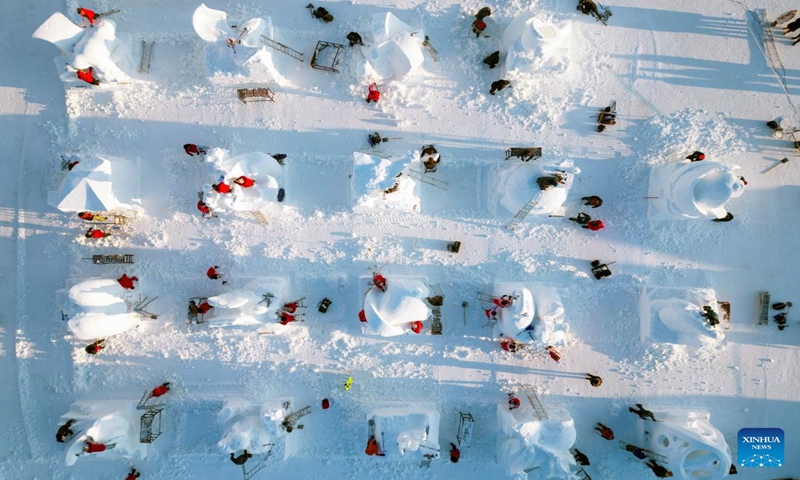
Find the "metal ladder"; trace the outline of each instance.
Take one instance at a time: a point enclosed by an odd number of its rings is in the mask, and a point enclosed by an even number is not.
[[[761,291],[759,294],[759,304],[758,325],[769,325],[769,316],[770,296],[769,292]]]
[[[414,170],[409,170],[407,173],[409,177],[413,178],[422,182],[444,190],[448,190],[449,185],[447,182],[437,179],[418,171]]]
[[[242,465],[243,476],[244,480],[249,480],[255,476],[261,470],[266,467],[266,463],[270,458],[273,452],[273,444],[267,444],[270,448],[262,461],[250,470],[248,472],[246,465]]]
[[[545,420],[549,418],[535,391],[524,390],[525,393],[535,413],[540,420]]]
[[[151,443],[161,435],[160,420],[160,414],[164,408],[150,408],[141,416],[140,423],[140,443]],[[153,431],[153,424],[156,418],[159,418],[158,428]]]
[[[302,53],[283,44],[275,41],[269,38],[262,35],[262,41],[265,45],[300,61],[303,62],[303,53]]]
[[[140,73],[149,74],[150,70],[152,54],[155,42],[154,41],[148,42],[142,40],[142,50],[139,68],[138,71]]]
[[[481,301],[485,302],[492,303],[495,297],[492,295],[486,293],[480,292],[478,292],[478,299]]]
[[[292,424],[296,421],[305,416],[311,413],[311,407],[307,406],[285,417],[284,422],[287,423]]]
[[[517,213],[514,217],[505,227],[508,229],[513,231],[525,218],[533,208],[539,201],[534,198],[532,198]]]
[[[471,445],[472,433],[474,425],[474,419],[471,413],[467,413],[459,412],[460,417],[460,421],[457,435],[457,439],[459,446],[468,447]]]
[[[252,216],[257,220],[257,222],[262,224],[267,225],[269,224],[268,220],[261,211],[251,211]]]
[[[435,306],[431,305],[432,309],[432,313],[433,319],[431,327],[431,333],[435,335],[439,335],[442,334],[441,310],[441,306]],[[433,295],[431,296],[439,296],[444,299],[443,293],[439,284],[429,285],[428,286]]]

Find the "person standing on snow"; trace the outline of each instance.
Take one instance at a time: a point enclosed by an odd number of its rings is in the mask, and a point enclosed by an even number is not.
[[[95,355],[105,348],[104,339],[100,339],[85,347],[86,352],[91,355]]]
[[[137,276],[128,277],[127,274],[123,274],[120,278],[117,279],[118,283],[125,289],[131,290],[135,289],[134,282],[139,280]]]
[[[593,375],[589,373],[588,372],[584,378],[588,380],[593,387],[598,387],[602,385],[603,381],[601,377]]]
[[[496,51],[484,58],[483,63],[484,63],[489,66],[490,70],[496,67],[500,60],[500,51]]]
[[[592,231],[598,231],[604,228],[605,227],[604,223],[600,220],[592,220],[594,221],[589,221],[587,224],[582,226],[582,228],[588,229]]]
[[[458,463],[458,462],[460,458],[460,451],[454,443],[451,443],[450,457],[450,461],[453,463]]]
[[[686,159],[691,161],[692,162],[703,161],[705,158],[705,153],[698,151],[693,152],[693,153],[686,157]]]
[[[245,449],[242,454],[236,457],[232,451],[230,454],[230,459],[234,464],[239,465],[244,465],[248,459],[254,456]]]
[[[508,339],[504,339],[501,343],[501,349],[502,349],[511,353],[515,353],[520,349],[519,345],[516,341]]]
[[[131,467],[131,470],[125,480],[134,480],[140,477],[141,474],[133,467]]]
[[[479,36],[483,33],[487,26],[485,22],[481,19],[476,19],[472,24],[472,32],[476,34],[476,37],[481,37]]]
[[[211,217],[216,217],[216,215],[212,212],[210,208],[204,201],[200,200],[197,204],[197,209],[202,213],[202,217],[204,218]]]
[[[651,468],[656,477],[660,478],[664,478],[673,477],[673,473],[664,467],[658,464],[656,460],[650,459],[646,465]]]
[[[97,15],[94,11],[87,9],[79,7],[77,10],[78,15],[88,20],[90,25],[90,26],[94,27]]]
[[[207,277],[211,280],[221,280],[222,285],[226,285],[229,283],[223,279],[223,274],[218,271],[219,266],[213,266],[208,269],[206,273]]]
[[[603,424],[598,422],[595,430],[599,433],[601,437],[610,441],[615,439],[614,434],[612,430],[608,427]]]
[[[386,292],[388,287],[386,278],[380,274],[376,273],[373,277],[372,281],[373,285],[377,288],[382,292]]]
[[[87,238],[91,238],[98,239],[106,237],[112,235],[109,233],[107,233],[102,230],[99,229],[89,228],[86,233],[85,236]]]
[[[657,422],[654,416],[653,412],[643,408],[643,405],[640,403],[635,404],[637,408],[629,407],[629,412],[634,413],[644,420],[651,420]]]
[[[561,358],[561,354],[552,346],[547,346],[545,349],[548,354],[549,354],[550,358],[557,362],[557,363],[560,362]]]
[[[256,183],[255,181],[243,175],[235,179],[234,183],[244,188],[246,188],[253,187]]]
[[[289,323],[296,321],[296,317],[288,312],[284,311],[280,311],[282,312],[277,312],[276,314],[279,318],[279,323],[282,325],[286,325]]]
[[[226,194],[231,193],[231,189],[229,185],[228,185],[223,181],[218,182],[220,183],[214,184],[212,185],[212,189],[217,192],[221,194]]]
[[[496,91],[501,91],[507,87],[509,87],[511,83],[509,80],[502,79],[496,81],[491,84],[490,92],[489,93],[494,96]]]
[[[601,20],[601,16],[597,6],[596,5],[593,0],[579,0],[577,8],[581,13],[594,16],[597,20]]]
[[[577,463],[583,466],[589,466],[590,462],[587,456],[583,453],[577,449],[574,449],[573,456],[573,457]]]
[[[519,408],[521,404],[520,400],[516,397],[515,397],[513,393],[509,393],[508,396],[508,400],[509,410],[513,410]]]
[[[204,155],[207,153],[205,149],[197,146],[196,144],[183,144],[184,152],[190,156],[200,155]]]
[[[87,69],[81,69],[77,70],[77,78],[83,81],[96,86],[100,84],[99,80],[94,77],[94,71],[92,66]]]
[[[589,196],[587,197],[583,197],[580,199],[584,202],[584,206],[592,206],[592,208],[597,208],[601,206],[602,206],[603,202],[602,198],[598,196]]]
[[[349,42],[349,46],[352,47],[356,45],[363,45],[362,37],[356,32],[349,32],[346,37]]]
[[[170,382],[165,382],[157,387],[151,391],[149,398],[156,398],[161,396],[169,392],[170,390]]]
[[[365,101],[368,103],[373,102],[377,102],[381,99],[381,94],[375,82],[374,82],[369,86],[368,95]]]
[[[588,224],[591,220],[591,216],[582,212],[579,212],[576,217],[573,217],[567,218],[571,221],[573,221],[577,223],[582,226],[584,226]]]
[[[74,419],[69,419],[66,423],[58,428],[56,435],[56,440],[60,443],[64,443],[72,438],[75,434],[70,427],[78,421]]]
[[[625,446],[625,450],[632,453],[636,458],[642,460],[648,457],[646,453],[642,448],[629,444],[624,444]]]

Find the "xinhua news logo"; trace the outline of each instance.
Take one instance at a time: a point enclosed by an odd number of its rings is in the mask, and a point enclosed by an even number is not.
[[[777,428],[745,428],[738,431],[738,463],[740,467],[759,468],[765,468],[780,467],[784,465],[785,458],[784,453],[784,430]]]

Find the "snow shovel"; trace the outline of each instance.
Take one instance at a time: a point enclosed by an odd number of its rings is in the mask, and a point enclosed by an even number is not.
[[[468,305],[469,304],[465,301],[462,302],[463,314],[463,320],[465,326],[466,324],[466,310]]]
[[[770,167],[762,173],[764,173],[765,174],[776,168],[778,166],[782,164],[788,163],[789,159],[788,157],[780,160],[780,162]]]

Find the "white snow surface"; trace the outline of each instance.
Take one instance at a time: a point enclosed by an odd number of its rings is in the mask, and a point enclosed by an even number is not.
[[[276,40],[303,53],[303,62],[271,49],[272,63],[283,80],[239,70],[225,83],[208,76],[205,43],[192,28],[192,16],[199,3],[179,1],[80,4],[74,1],[39,0],[26,3],[0,2],[0,15],[8,20],[0,44],[6,55],[0,74],[0,114],[5,153],[0,230],[2,321],[0,325],[0,363],[6,388],[0,389],[0,479],[120,480],[134,464],[146,480],[229,479],[242,475],[218,444],[226,431],[216,420],[226,398],[239,397],[258,407],[280,398],[300,398],[293,407],[312,406],[290,456],[273,455],[256,478],[508,479],[506,467],[495,462],[501,429],[495,409],[511,390],[534,389],[548,412],[564,409],[574,421],[574,446],[589,456],[591,478],[654,479],[645,464],[592,430],[599,420],[613,429],[618,440],[652,448],[644,432],[654,425],[626,411],[637,401],[663,418],[680,410],[703,412],[735,456],[740,428],[779,427],[786,431],[786,465],[775,469],[741,468],[735,479],[800,478],[798,384],[795,366],[800,362],[797,310],[788,313],[788,328],[780,332],[773,323],[757,325],[759,291],[771,292],[771,302],[799,301],[797,236],[800,171],[789,134],[777,139],[764,122],[779,117],[787,130],[800,125],[797,103],[800,56],[778,27],[772,30],[786,83],[770,69],[751,10],[765,9],[768,21],[797,6],[788,0],[614,1],[608,27],[576,11],[574,1],[467,2],[406,0],[323,3],[336,19],[329,25],[311,17],[303,4],[225,0],[209,5],[235,22],[271,18]],[[141,41],[155,42],[149,75],[123,68],[131,83],[67,89],[53,72],[54,47],[29,36],[57,11],[79,25],[76,7],[122,11],[106,19],[131,36],[133,65],[138,67]],[[82,238],[87,227],[74,214],[57,212],[47,202],[65,178],[58,157],[68,152],[140,159],[142,213],[120,234],[94,243]],[[205,221],[196,209],[197,193],[228,171],[209,173],[204,159],[187,157],[181,147],[185,142],[227,150],[232,158],[250,152],[287,153],[282,184],[288,194],[282,208],[265,207],[266,224],[233,209]],[[372,47],[372,15],[388,13],[429,35],[438,63],[423,49],[419,78],[380,82],[382,98],[376,105],[364,102],[369,82],[362,49],[344,47],[336,73],[309,68],[317,40],[345,43],[347,31],[358,31]],[[449,189],[417,184],[418,210],[355,209],[353,192],[367,184],[354,178],[353,152],[368,149],[367,134],[374,131],[392,139],[379,154],[393,159],[432,143],[445,157],[435,174]],[[55,292],[95,278],[116,279],[124,272],[143,279],[133,296],[159,297],[147,308],[158,315],[106,340],[107,348],[93,357],[60,314],[67,295]],[[530,290],[539,316],[547,304],[536,296],[540,285],[555,289],[568,327],[557,364],[544,354],[541,340],[514,354],[500,350],[477,295],[504,281]],[[365,335],[358,320],[366,288],[360,279],[377,268],[387,277],[424,278],[443,289],[442,335],[430,335],[430,320],[420,335]],[[678,166],[695,149],[709,157],[692,168],[716,163],[747,179],[746,192],[737,197],[727,172],[711,185],[705,205],[734,213],[734,221],[714,224],[705,213],[692,221],[648,218],[651,172],[664,165]],[[185,324],[188,298],[218,296],[241,289],[255,278],[286,278],[288,301],[305,296],[305,321],[282,326],[268,313],[263,326],[222,328]],[[440,457],[420,469],[421,454],[366,457],[364,417],[385,401],[433,405],[440,416]],[[489,84],[505,76],[503,32],[536,16],[570,31],[569,61],[512,81],[511,87],[489,96]],[[515,167],[528,183],[540,165],[557,166],[567,160],[580,169],[560,206],[566,217],[531,214],[513,231],[504,227],[535,192],[529,182],[510,208],[502,205],[501,172]],[[130,436],[129,448],[84,456],[65,468],[70,446],[54,442],[56,427],[79,414],[75,402],[94,405],[100,413],[75,426],[84,434]],[[173,382],[162,416],[164,433],[138,454],[138,411],[131,410],[144,391],[165,381]],[[694,288],[731,302],[732,326],[718,339],[690,320],[686,304],[703,305]],[[651,286],[664,290],[673,330],[651,315],[651,334],[643,335],[642,290]],[[460,411],[476,418],[472,441],[455,465],[448,460],[448,444],[456,440]],[[58,42],[59,70],[70,60],[72,46],[91,28],[38,32]],[[232,83],[274,89],[276,102],[241,104]],[[543,157],[526,165],[503,161],[507,147],[543,147]],[[486,39],[469,31],[473,16],[483,5],[492,7]],[[594,233],[566,220],[580,210],[604,221],[606,228]],[[109,253],[134,254],[135,265],[98,265],[84,259]],[[618,123],[596,133],[597,113],[616,100]],[[609,263],[613,276],[596,281],[588,263],[595,259]],[[209,265],[222,265],[229,286],[204,277]],[[580,206],[581,196],[601,195],[601,208]],[[500,49],[499,67],[490,70],[481,60]],[[587,371],[604,377],[598,389],[581,378]],[[670,464],[676,479],[692,478],[692,471]],[[325,314],[316,310],[324,296],[333,301]],[[444,249],[451,241],[461,241],[459,254]],[[94,426],[107,415],[114,425]]]
[[[69,328],[76,337],[83,340],[94,340],[120,334],[139,326],[140,318],[138,314],[132,312],[128,305],[132,300],[132,295],[120,285],[116,279],[92,278],[79,283],[71,287],[68,293],[69,303],[61,308],[70,317],[68,323]]]
[[[367,212],[371,210],[393,210],[411,212],[418,211],[420,207],[420,186],[418,181],[410,177],[408,173],[412,169],[418,172],[424,171],[424,167],[419,159],[419,151],[409,151],[403,156],[396,158],[385,158],[360,152],[354,152],[354,162],[351,186],[355,212]],[[394,185],[398,187],[392,191],[386,194],[387,189],[393,189]]]
[[[65,176],[58,190],[48,193],[48,204],[64,212],[92,211],[96,212],[127,211],[142,211],[142,177],[139,159],[129,159],[106,155],[78,155],[70,155],[71,160],[79,162]]]

